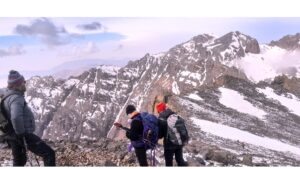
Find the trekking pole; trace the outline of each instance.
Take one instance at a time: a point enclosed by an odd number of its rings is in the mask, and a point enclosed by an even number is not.
[[[155,148],[153,151],[153,166],[156,166],[156,162],[155,153]]]
[[[156,161],[155,157],[155,153],[156,145],[150,142],[148,143],[150,144],[152,148],[150,153],[151,155],[151,165],[154,166],[156,165],[155,159]]]
[[[27,151],[28,149],[28,145],[24,136],[23,139],[25,145],[26,153],[28,152],[28,159],[31,166],[33,166],[32,163],[32,162],[29,157],[29,151]],[[38,166],[40,166],[40,164],[36,155],[34,154],[36,162],[37,162]]]
[[[153,159],[152,154],[153,156],[152,151],[152,150],[151,148],[150,155],[150,166],[153,166]]]
[[[151,152],[151,166],[155,166],[154,158],[154,154],[152,153],[156,150],[152,149]]]
[[[39,167],[40,165],[40,164],[36,155],[35,154],[35,159],[38,165]]]
[[[32,160],[31,162],[30,157],[28,153],[27,155],[28,150],[27,152],[28,148],[28,147],[25,137],[23,137],[23,139],[25,150],[25,154],[27,157],[31,167],[32,165],[33,167]]]

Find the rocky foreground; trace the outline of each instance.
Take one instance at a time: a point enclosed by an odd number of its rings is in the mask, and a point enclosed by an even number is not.
[[[57,166],[138,166],[134,152],[128,152],[127,147],[129,141],[115,141],[108,139],[102,139],[97,141],[91,141],[85,140],[77,142],[64,141],[52,142],[48,141],[48,143],[56,152]],[[199,141],[193,141],[193,143],[184,148],[184,157],[188,162],[190,166],[261,166],[268,166],[268,163],[253,163],[251,154],[245,154],[239,155],[226,151],[225,151],[213,146],[207,145]],[[12,166],[12,159],[11,152],[7,146],[1,149],[0,160],[2,166]],[[164,166],[163,147],[159,145],[156,151],[156,162],[157,166]],[[38,157],[36,161],[34,154],[28,153],[30,160],[29,159],[26,165],[29,166],[38,166],[37,160],[38,160],[40,165],[43,165],[42,159]],[[150,151],[148,155],[150,157]]]

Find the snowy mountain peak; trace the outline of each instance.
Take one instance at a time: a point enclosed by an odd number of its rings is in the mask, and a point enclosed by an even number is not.
[[[217,37],[214,36],[209,34],[203,34],[196,36],[191,39],[196,43],[199,44],[203,43],[208,42],[208,41],[213,39]]]
[[[261,52],[260,51],[259,45],[257,40],[253,38],[238,31],[234,31],[236,32],[231,32],[221,37],[216,40],[219,43],[221,43],[228,47],[231,47],[239,51],[242,57],[243,55],[244,57],[245,53],[253,53],[257,54]]]

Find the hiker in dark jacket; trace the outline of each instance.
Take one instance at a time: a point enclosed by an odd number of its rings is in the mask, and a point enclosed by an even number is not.
[[[55,166],[55,152],[43,141],[37,136],[33,133],[35,130],[35,121],[33,113],[26,103],[24,96],[26,89],[26,82],[23,76],[16,71],[10,70],[8,77],[8,85],[4,92],[4,95],[9,96],[4,100],[3,107],[8,117],[11,121],[13,128],[9,135],[10,139],[6,140],[12,149],[13,161],[13,166],[24,166],[27,160],[26,151],[27,149],[37,155],[42,157],[44,162],[44,166]]]
[[[159,103],[156,107],[157,111],[159,114],[159,138],[164,138],[163,142],[164,148],[164,154],[166,166],[173,166],[173,158],[175,153],[175,158],[178,166],[187,166],[187,163],[184,161],[183,156],[183,145],[176,145],[171,142],[168,138],[168,127],[167,120],[170,115],[175,114],[171,109],[167,109],[165,103]]]
[[[135,106],[131,105],[128,105],[126,108],[126,114],[127,114],[129,119],[131,120],[130,129],[126,131],[126,137],[130,139],[131,141],[132,146],[134,147],[137,158],[140,166],[148,166],[147,158],[146,153],[146,149],[145,144],[142,139],[143,139],[143,131],[144,129],[141,117],[139,112],[137,112]],[[119,123],[115,123],[114,125],[118,127],[124,127]]]

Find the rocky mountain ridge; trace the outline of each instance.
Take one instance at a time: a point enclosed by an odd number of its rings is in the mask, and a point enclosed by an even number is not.
[[[167,99],[168,105],[186,119],[192,138],[189,147],[197,147],[196,144],[205,145],[216,147],[222,152],[228,152],[235,156],[236,164],[241,163],[243,155],[251,155],[252,163],[276,166],[281,165],[299,165],[299,144],[300,114],[296,108],[287,103],[290,102],[299,105],[299,77],[281,76],[257,83],[250,79],[247,73],[238,60],[262,55],[262,49],[258,42],[253,38],[236,31],[220,37],[215,37],[205,34],[194,37],[190,40],[174,47],[166,52],[154,55],[147,54],[139,60],[129,62],[125,67],[101,66],[91,69],[76,77],[71,77],[66,80],[58,80],[51,77],[32,77],[27,84],[28,90],[26,98],[30,107],[36,112],[37,134],[52,141],[67,140],[77,142],[84,139],[98,140],[107,136],[119,140],[124,139],[124,132],[112,127],[113,121],[119,121],[124,125],[128,125],[124,109],[127,104],[135,104],[140,111],[156,112],[152,107],[159,101]],[[200,159],[207,159],[205,154],[210,151],[199,148],[192,149],[187,147],[186,158],[196,166],[201,164]],[[284,47],[285,39],[277,42],[271,42],[270,46],[264,46],[263,51],[278,48],[282,50],[295,50],[295,48]],[[212,128],[220,128],[220,130],[229,131],[228,136],[209,129]],[[243,138],[230,136],[232,132],[238,133]],[[291,40],[290,46],[296,46],[297,50],[296,40]],[[258,144],[251,140],[262,140]],[[202,154],[200,158],[197,154]]]

